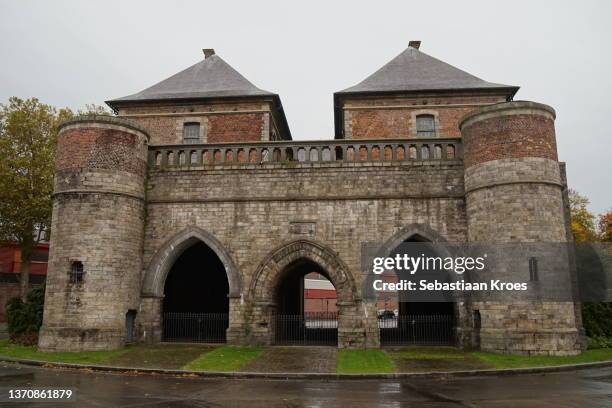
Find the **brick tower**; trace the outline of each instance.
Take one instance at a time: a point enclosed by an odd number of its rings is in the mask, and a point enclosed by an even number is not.
[[[39,345],[42,350],[90,350],[113,349],[125,344],[126,324],[139,306],[140,276],[142,257],[146,162],[148,139],[147,132],[126,121],[110,117],[80,117],[62,124],[58,137],[52,223],[52,239],[50,251],[43,326],[40,333]]]
[[[563,198],[563,184],[557,155],[554,122],[556,112],[549,106],[533,102],[517,101],[483,107],[465,116],[460,123],[464,147],[465,183],[468,238],[470,242],[501,244],[521,242],[528,243],[561,243],[567,240]],[[528,354],[560,355],[577,354],[580,350],[574,303],[542,300],[534,302],[474,302],[474,307],[481,317],[480,346],[482,350]],[[526,281],[521,268],[515,267],[513,274],[517,281]]]

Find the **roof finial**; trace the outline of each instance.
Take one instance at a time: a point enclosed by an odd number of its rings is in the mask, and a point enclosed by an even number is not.
[[[202,50],[204,54],[204,58],[206,59],[212,56],[213,55],[215,55],[215,50],[211,48],[204,48],[206,49],[202,49]]]
[[[414,48],[418,50],[421,44],[421,41],[419,40],[411,40],[413,41],[409,41],[409,45],[407,46]]]

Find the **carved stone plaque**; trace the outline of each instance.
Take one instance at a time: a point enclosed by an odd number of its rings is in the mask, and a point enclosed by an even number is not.
[[[296,221],[290,222],[289,229],[290,234],[313,236],[315,234],[316,224],[315,222]]]

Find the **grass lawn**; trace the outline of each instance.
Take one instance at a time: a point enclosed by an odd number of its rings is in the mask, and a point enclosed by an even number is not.
[[[394,372],[396,367],[385,351],[380,349],[358,349],[354,350],[338,350],[337,363],[337,373],[389,373]]]
[[[208,371],[237,371],[243,366],[260,356],[264,349],[261,347],[248,347],[224,346],[216,349],[201,356],[186,364],[183,368],[187,370]]]
[[[0,356],[43,361],[119,366],[197,370],[202,371],[237,371],[244,370],[264,372],[313,372],[335,372],[348,374],[466,370],[495,368],[499,369],[572,364],[602,361],[612,361],[612,348],[588,350],[578,356],[527,356],[465,351],[450,347],[409,347],[393,349],[368,349],[346,350],[307,348],[244,347],[183,344],[135,345],[112,351],[70,352],[41,352],[34,346],[24,346],[12,344],[6,339],[0,342]]]
[[[214,346],[173,344],[169,345],[135,345],[112,351],[70,352],[41,352],[34,346],[23,346],[9,343],[7,339],[0,342],[0,355],[18,358],[52,362],[60,362],[86,364],[95,364],[127,367],[166,368],[171,369],[180,368],[189,362],[214,349]]]
[[[573,364],[612,360],[612,348],[596,349],[587,350],[580,355],[572,356],[528,356],[501,354],[484,352],[472,352],[473,355],[484,361],[489,363],[495,368],[513,368]]]
[[[453,347],[407,347],[409,348],[391,349],[386,351],[395,364],[398,372],[446,371],[484,369],[493,368],[493,364],[477,357],[472,354]]]
[[[27,359],[54,362],[61,362],[87,364],[96,364],[103,363],[110,358],[117,357],[127,352],[128,348],[110,351],[72,352],[39,352],[35,346],[26,346],[11,344],[7,339],[0,341],[0,355],[23,359]]]
[[[214,350],[216,346],[192,344],[162,344],[146,346],[141,345],[129,346],[126,347],[126,352],[109,358],[103,364],[124,367],[153,368],[181,369],[185,364],[199,357],[203,354]]]
[[[293,373],[336,373],[337,365],[337,348],[331,347],[289,347],[276,346],[265,348],[261,354],[249,363],[241,367],[241,371],[253,372],[270,373],[288,372]]]

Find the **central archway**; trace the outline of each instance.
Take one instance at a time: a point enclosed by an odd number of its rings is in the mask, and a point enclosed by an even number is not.
[[[330,284],[335,300],[335,288],[329,279],[328,274],[320,265],[308,259],[298,259],[285,267],[278,279],[274,294],[274,302],[276,306],[274,321],[274,343],[288,345],[336,345],[338,329],[337,322],[337,311],[335,307],[331,310],[324,311],[316,310],[308,307],[306,295],[309,291],[322,290],[308,288],[309,283]],[[322,278],[315,280],[305,278],[309,276],[319,276]]]
[[[345,347],[353,343],[356,337],[363,336],[363,322],[355,316],[358,297],[353,277],[348,268],[335,252],[329,248],[309,240],[297,240],[278,247],[269,254],[259,266],[251,282],[249,293],[252,297],[255,308],[253,315],[258,317],[252,322],[253,332],[260,337],[256,340],[268,344],[274,343],[282,333],[283,327],[289,330],[298,327],[304,330],[315,327],[330,329],[338,332],[337,344]],[[296,298],[295,294],[302,295],[300,284],[306,274],[315,272],[327,278],[336,291],[338,312],[336,320],[331,318],[309,323],[304,318],[301,300]],[[279,325],[277,317],[287,313],[296,313],[297,326]],[[323,337],[329,335],[332,330],[325,333],[309,332]],[[304,333],[301,338],[306,338]]]

